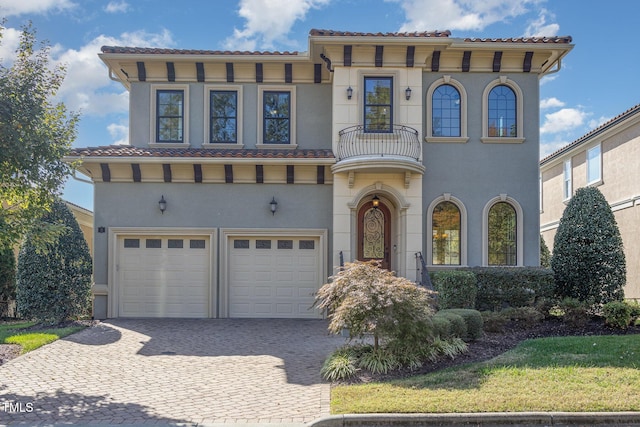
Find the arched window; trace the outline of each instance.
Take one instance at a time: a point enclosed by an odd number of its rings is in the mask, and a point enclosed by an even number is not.
[[[437,204],[433,210],[431,219],[432,229],[432,265],[461,265],[461,213],[459,208],[451,201],[444,201]]]
[[[433,93],[432,98],[431,120],[432,126],[431,136],[436,137],[461,137],[461,98],[460,93],[455,87],[450,84],[444,84],[437,87]]]
[[[426,93],[427,115],[425,119],[426,126],[425,141],[435,143],[466,143],[469,139],[467,135],[467,96],[465,88],[461,83],[447,75],[432,82]]]
[[[485,89],[483,95],[483,122],[482,137],[481,139],[483,143],[523,143],[525,139],[523,131],[523,111],[524,105],[522,91],[516,83],[505,76],[502,76],[489,83]]]
[[[488,97],[488,137],[517,137],[518,133],[517,124],[517,115],[516,96],[513,90],[509,87],[505,85],[498,85],[491,90]]]
[[[488,215],[488,265],[501,265],[514,266],[518,264],[517,239],[517,233],[518,229],[516,208],[507,202],[498,202],[490,207]]]

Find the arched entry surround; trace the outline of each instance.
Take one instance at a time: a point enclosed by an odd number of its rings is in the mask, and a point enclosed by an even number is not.
[[[398,275],[407,275],[406,248],[406,237],[407,228],[406,213],[410,205],[403,196],[393,187],[378,182],[361,189],[348,204],[351,214],[351,253],[356,260],[358,254],[358,212],[362,206],[370,202],[374,196],[377,196],[380,200],[389,210],[391,219],[390,264],[390,269],[397,272]]]

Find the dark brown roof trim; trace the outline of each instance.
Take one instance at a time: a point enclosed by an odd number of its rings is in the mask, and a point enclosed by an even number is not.
[[[230,62],[226,63],[226,80],[229,84],[230,83],[234,82],[234,67],[233,63],[228,63]]]
[[[264,183],[264,174],[263,165],[256,165],[256,183]]]
[[[285,78],[285,83],[292,83],[293,78],[292,77],[292,64],[290,63],[286,63],[284,64]]]
[[[431,68],[431,72],[435,72],[439,71],[440,53],[442,52],[438,51],[434,51],[432,55]]]
[[[138,164],[133,163],[131,164],[133,180],[135,182],[141,182],[141,172],[140,165]]]
[[[294,165],[287,165],[286,168],[286,180],[287,184],[293,184],[294,182]]]
[[[225,183],[233,183],[233,166],[230,164],[226,164],[224,165],[225,173]]]
[[[199,82],[203,82],[205,81],[205,77],[204,64],[201,62],[196,62],[196,69],[197,81]]]
[[[501,65],[502,51],[496,51],[495,53],[494,51],[493,66],[493,72],[499,72],[501,68]]]
[[[110,173],[110,169],[108,164],[106,163],[100,163],[101,170],[102,174],[102,180],[105,182],[110,182],[111,178]]]
[[[146,71],[144,62],[137,62],[136,65],[137,65],[138,77],[139,81],[146,81]]]
[[[195,164],[193,165],[194,173],[194,181],[197,183],[202,183],[203,181],[202,168],[201,164]]]
[[[343,48],[343,55],[344,59],[343,60],[344,66],[350,67],[352,64],[352,45],[345,45]]]
[[[325,166],[323,165],[318,165],[317,168],[317,184],[324,184],[325,182]]]
[[[167,78],[169,82],[175,82],[175,70],[174,63],[172,62],[166,62],[167,72]]]
[[[407,47],[406,58],[406,67],[409,68],[415,67],[414,66],[415,46],[409,46]]]
[[[382,67],[383,65],[383,56],[384,46],[380,45],[376,45],[375,50],[375,67]]]
[[[472,51],[464,51],[462,63],[462,71],[465,72],[469,72],[470,68],[470,63]]]
[[[163,174],[164,182],[171,182],[172,180],[172,176],[171,165],[169,164],[163,164]]]
[[[258,83],[262,83],[263,81],[263,64],[261,63],[257,63],[255,64],[256,70],[256,82]]]
[[[314,65],[314,83],[321,83],[322,81],[322,64],[318,63],[317,63],[315,64]]]

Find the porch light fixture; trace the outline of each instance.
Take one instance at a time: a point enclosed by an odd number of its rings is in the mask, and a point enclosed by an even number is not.
[[[167,207],[167,203],[163,195],[162,194],[161,198],[158,203],[161,213],[163,214]]]
[[[412,91],[413,90],[409,87],[408,86],[405,90],[405,94],[406,100],[410,100]]]
[[[278,204],[274,197],[272,197],[272,201],[270,203],[270,209],[272,213],[274,216],[277,209]]]
[[[349,86],[346,91],[348,100],[351,100],[353,95],[353,89]]]
[[[377,195],[374,195],[373,199],[372,200],[372,205],[374,209],[378,209],[380,202],[380,200]]]

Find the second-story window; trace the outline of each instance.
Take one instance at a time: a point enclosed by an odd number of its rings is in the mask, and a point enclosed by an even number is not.
[[[184,91],[180,90],[156,90],[156,142],[161,143],[180,143],[184,142]]]
[[[210,143],[238,143],[238,95],[236,91],[221,91],[215,90],[210,92]]]
[[[592,148],[587,151],[587,185],[597,184],[602,181],[602,165],[601,150],[601,146],[598,144]]]
[[[287,144],[291,143],[291,92],[287,91],[263,91],[263,144]]]
[[[569,160],[565,160],[563,167],[563,199],[566,200],[570,199],[572,195],[572,164],[571,159],[567,159]]]
[[[513,90],[509,87],[505,85],[497,85],[490,91],[488,99],[488,137],[517,137],[518,133],[517,124],[517,111],[516,96]]]
[[[449,84],[442,84],[433,92],[432,101],[432,137],[461,137],[461,99],[459,91],[453,86]]]
[[[392,132],[393,120],[393,77],[364,77],[364,128],[365,132]]]

